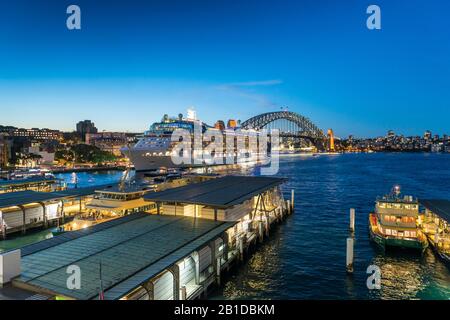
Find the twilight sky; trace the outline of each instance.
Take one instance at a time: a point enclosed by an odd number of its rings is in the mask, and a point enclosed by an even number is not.
[[[74,130],[77,120],[92,119],[100,130],[142,131],[165,114],[176,115],[193,105],[200,119],[212,124],[215,120],[232,118],[245,120],[254,115],[286,107],[308,117],[322,129],[333,128],[337,136],[365,136],[384,135],[388,128],[407,135],[421,135],[427,128],[438,134],[450,133],[450,2],[446,0],[276,0],[69,0],[13,0],[0,2],[0,124],[24,127],[46,127],[64,130]],[[382,31],[371,31],[366,28],[366,8],[371,4],[380,5],[382,15]],[[71,3],[81,6],[81,30],[70,31],[66,27],[66,9]]]

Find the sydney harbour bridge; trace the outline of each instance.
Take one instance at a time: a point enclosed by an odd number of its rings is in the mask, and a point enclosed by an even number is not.
[[[245,129],[252,129],[259,130],[266,129],[270,132],[271,129],[278,129],[282,143],[297,147],[308,145],[316,147],[319,150],[329,149],[334,150],[333,133],[331,129],[326,134],[309,119],[297,113],[288,111],[275,111],[261,114],[253,117],[241,123],[241,127]]]

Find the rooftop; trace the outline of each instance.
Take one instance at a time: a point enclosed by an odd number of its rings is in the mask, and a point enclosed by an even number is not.
[[[115,184],[110,184],[108,185],[103,185],[92,187],[81,188],[67,189],[62,191],[54,192],[41,192],[28,190],[15,192],[5,193],[0,193],[0,208],[12,207],[15,206],[48,201],[56,200],[60,200],[66,198],[70,198],[91,195],[89,194],[94,194],[96,189],[102,188],[113,187]]]
[[[7,193],[0,194],[0,208],[4,208],[40,202],[60,199],[62,196],[55,192],[38,192],[29,190],[27,191],[23,191]]]
[[[116,219],[108,223],[101,224],[84,232],[70,233],[66,236],[63,235],[22,248],[22,274],[16,281],[45,291],[78,299],[94,299],[98,297],[100,285],[99,267],[101,261],[102,267],[102,283],[106,299],[117,299],[127,294],[147,280],[153,277],[202,246],[219,235],[235,223],[222,222],[178,216],[151,215],[140,213]],[[68,289],[66,283],[68,275],[65,270],[71,265],[78,265],[81,270],[81,288],[77,290]]]
[[[227,208],[243,202],[263,192],[283,183],[286,179],[282,178],[261,176],[226,176],[197,183],[189,184],[188,185],[159,192],[144,194],[144,199],[148,201],[159,202],[174,202],[190,204],[196,204],[220,208]]]
[[[31,177],[31,178],[12,180],[0,180],[0,188],[4,187],[20,185],[33,184],[39,184],[44,182],[53,183],[57,181],[59,179],[48,177]]]
[[[141,183],[137,183],[139,184],[125,184],[123,190],[121,190],[119,185],[117,184],[104,188],[97,187],[95,190],[96,193],[113,193],[118,194],[137,193],[149,191],[154,189],[154,186],[153,186],[149,184]]]
[[[440,217],[448,222],[450,222],[450,200],[436,199],[427,199],[423,200],[420,200],[420,204]]]

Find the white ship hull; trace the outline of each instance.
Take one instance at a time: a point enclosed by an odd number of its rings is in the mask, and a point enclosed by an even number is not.
[[[199,164],[189,163],[175,164],[172,160],[171,156],[159,155],[149,155],[146,151],[142,150],[132,150],[126,152],[127,155],[129,155],[130,159],[133,164],[136,171],[152,171],[157,170],[161,168],[187,168],[204,167],[222,165],[227,165],[226,157],[222,159],[222,164],[220,161],[216,161],[216,163],[210,164],[203,161]],[[261,161],[257,156],[253,158],[247,158],[239,164],[235,156],[235,158],[232,164],[237,164],[252,165],[265,162],[266,161]]]
[[[130,159],[134,166],[136,171],[147,171],[156,170],[162,167],[169,168],[183,167],[183,165],[179,166],[174,164],[170,156],[158,155],[159,156],[150,155],[146,155],[146,152],[143,150],[134,150],[132,149],[126,153],[129,154]]]

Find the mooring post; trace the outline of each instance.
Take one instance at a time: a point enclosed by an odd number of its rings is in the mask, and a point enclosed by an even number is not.
[[[291,192],[291,211],[293,214],[294,210],[294,189],[292,189]]]
[[[286,201],[287,213],[290,214],[291,214],[291,207],[290,200],[288,200]]]
[[[350,230],[352,233],[355,232],[355,210],[356,209],[352,208],[350,210]]]
[[[353,252],[354,248],[354,239],[350,237],[348,238],[347,239],[346,261],[346,267],[347,273],[353,273],[353,262],[354,256]]]

